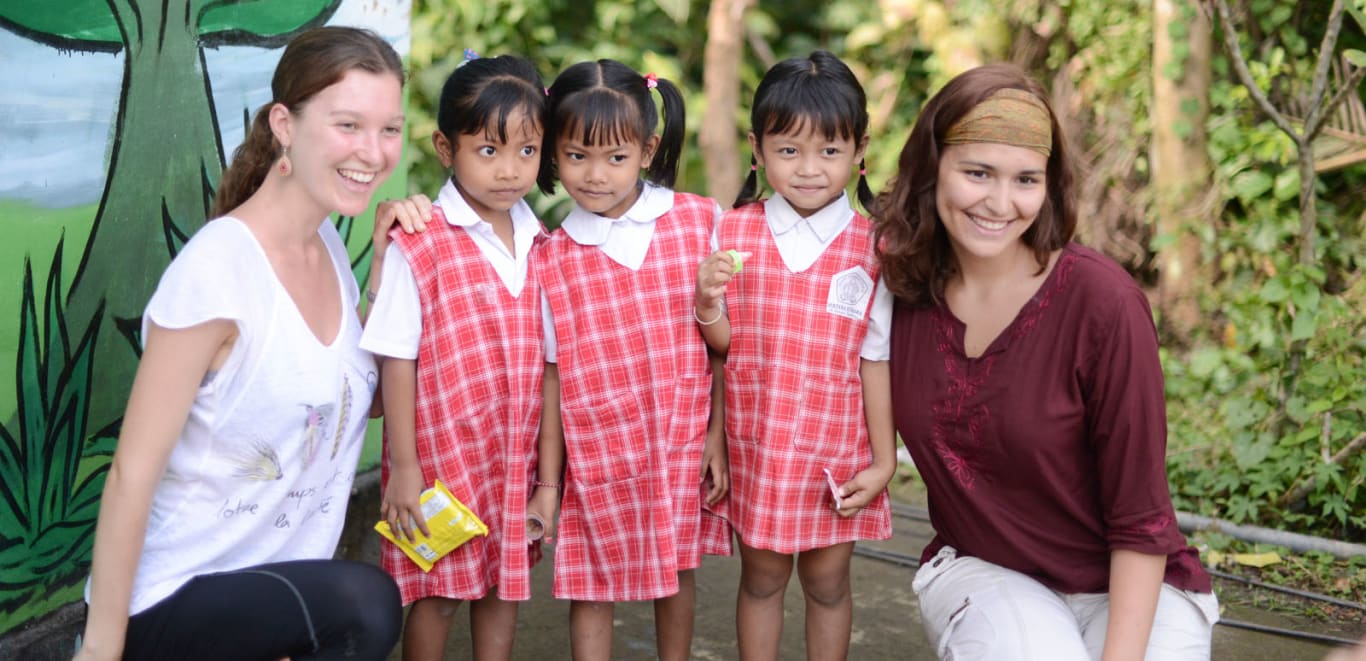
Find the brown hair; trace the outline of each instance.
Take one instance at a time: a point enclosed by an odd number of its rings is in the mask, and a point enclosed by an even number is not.
[[[209,217],[218,217],[239,206],[259,189],[272,165],[283,151],[269,125],[269,109],[278,102],[294,113],[321,91],[342,79],[349,71],[357,69],[376,74],[393,73],[403,85],[405,76],[401,59],[389,44],[372,31],[353,27],[325,26],[303,32],[290,41],[276,66],[271,85],[273,99],[258,110],[244,140],[237,148],[220,182]]]
[[[1020,89],[1034,95],[1047,107],[1052,129],[1052,146],[1046,169],[1047,196],[1035,222],[1020,238],[1032,250],[1041,270],[1047,266],[1050,253],[1072,240],[1076,225],[1072,165],[1058,120],[1041,85],[1015,66],[998,63],[974,68],[955,77],[926,104],[917,119],[899,157],[898,172],[890,188],[877,197],[874,212],[876,250],[889,291],[899,299],[917,305],[931,305],[938,301],[948,280],[958,271],[947,234],[938,215],[936,201],[937,176],[947,130],[979,103],[1004,88]]]

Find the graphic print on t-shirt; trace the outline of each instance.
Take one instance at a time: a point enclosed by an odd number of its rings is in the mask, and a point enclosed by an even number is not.
[[[266,441],[258,439],[252,443],[250,447],[244,448],[235,456],[230,459],[234,467],[233,473],[234,477],[251,481],[272,481],[281,479],[284,475],[278,456],[274,448]]]
[[[330,457],[330,459],[335,460],[348,422],[350,411],[352,393],[348,377],[344,374],[342,379],[341,404],[340,411],[338,415]]]
[[[310,466],[318,450],[318,445],[328,419],[334,408],[334,404],[327,403],[319,405],[301,404],[306,410],[304,434],[302,440],[302,466],[305,470]]]

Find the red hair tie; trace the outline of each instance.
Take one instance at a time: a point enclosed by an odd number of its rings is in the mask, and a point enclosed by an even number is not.
[[[645,76],[646,85],[647,89],[655,89],[658,84],[658,76],[654,73],[647,73]]]

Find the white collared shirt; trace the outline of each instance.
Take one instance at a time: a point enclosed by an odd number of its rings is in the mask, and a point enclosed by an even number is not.
[[[361,347],[376,354],[405,359],[417,358],[422,326],[421,304],[416,280],[402,251],[393,243],[387,247],[382,273],[382,280],[361,339]],[[439,193],[437,202],[450,225],[463,228],[467,233],[513,297],[519,297],[525,286],[529,261],[528,256],[535,237],[541,231],[541,225],[529,205],[521,199],[510,210],[513,227],[513,251],[509,251],[495,233],[492,225],[479,217],[449,179]]]
[[[642,181],[643,188],[638,198],[620,218],[608,218],[583,209],[576,203],[560,226],[578,245],[597,246],[614,261],[634,271],[639,270],[649,249],[657,218],[670,211],[673,207],[674,193],[671,189]]]
[[[780,256],[788,269],[797,274],[809,269],[839,235],[849,227],[854,215],[846,193],[806,218],[801,217],[782,196],[775,194],[764,202],[765,218]],[[893,299],[883,279],[879,277],[869,315],[869,326],[860,351],[860,358],[872,361],[885,361],[890,359],[890,327],[893,305]],[[712,236],[712,251],[720,250],[717,227]]]

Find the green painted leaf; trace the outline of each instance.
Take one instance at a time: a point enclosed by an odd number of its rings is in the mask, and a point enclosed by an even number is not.
[[[1346,49],[1343,54],[1349,63],[1357,67],[1361,67],[1366,66],[1366,52],[1355,49]],[[1362,30],[1366,30],[1366,26],[1364,26]]]
[[[0,3],[0,26],[42,43],[79,50],[117,50],[123,43],[115,14],[106,0],[20,0]]]
[[[281,43],[300,29],[321,24],[335,12],[342,0],[243,0],[230,3],[215,3],[201,14],[198,25],[201,37],[207,43],[225,43],[258,44],[263,39],[270,43]],[[285,38],[276,41],[270,38]]]

